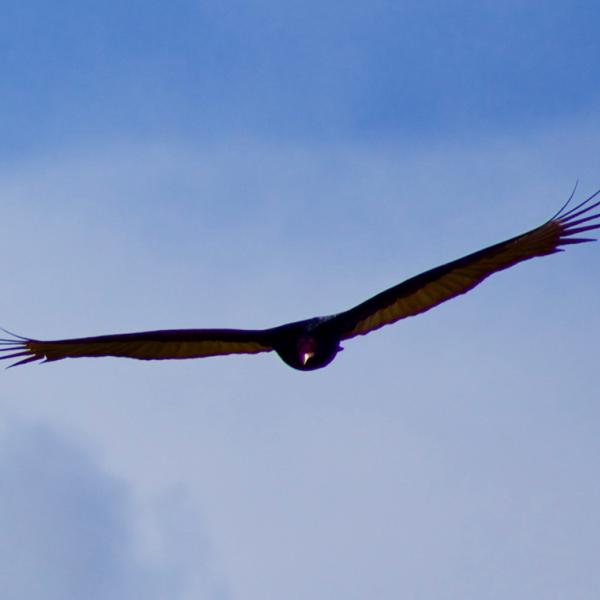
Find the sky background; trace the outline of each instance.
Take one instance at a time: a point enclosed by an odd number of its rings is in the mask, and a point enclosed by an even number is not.
[[[580,199],[600,187],[600,8],[596,2],[288,1],[3,2],[0,23],[0,250],[2,269],[0,326],[41,339],[174,327],[264,327],[345,309],[414,274],[539,225],[561,206],[578,178]],[[153,363],[112,359],[71,361],[2,371],[0,386],[0,593],[6,600],[113,600],[416,599],[596,599],[600,593],[600,527],[598,347],[600,339],[600,245],[586,245],[500,273],[472,292],[423,315],[350,342],[328,369],[300,374],[271,355]]]

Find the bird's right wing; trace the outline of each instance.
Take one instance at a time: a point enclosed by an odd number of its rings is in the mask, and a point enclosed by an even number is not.
[[[416,276],[382,292],[353,308],[334,316],[330,322],[343,340],[365,334],[401,319],[422,313],[450,299],[467,292],[494,273],[508,268],[518,263],[532,258],[560,252],[563,246],[591,241],[591,238],[573,237],[581,233],[600,228],[600,212],[589,214],[600,206],[600,201],[591,202],[600,194],[600,190],[567,212],[565,206],[551,219],[544,224],[526,233],[489,247]]]
[[[0,340],[0,359],[22,359],[10,366],[14,366],[38,360],[46,362],[67,358],[108,356],[134,358],[144,360],[181,359],[196,358],[232,354],[253,354],[272,350],[268,330],[200,329],[189,330],[164,330],[108,335],[92,337],[45,341],[16,336]]]

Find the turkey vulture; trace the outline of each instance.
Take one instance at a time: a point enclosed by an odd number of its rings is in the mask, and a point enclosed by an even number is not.
[[[404,318],[422,313],[453,297],[466,293],[492,274],[529,259],[562,251],[561,247],[595,240],[591,238],[573,237],[583,232],[600,228],[600,210],[592,212],[600,206],[600,200],[592,201],[600,194],[600,190],[576,206],[567,211],[572,196],[556,215],[544,224],[526,233],[486,248],[418,275],[388,289],[346,311],[333,315],[309,319],[261,330],[212,329],[163,330],[48,341],[15,336],[0,340],[1,359],[21,359],[12,366],[39,360],[46,362],[67,358],[109,356],[150,360],[195,358],[232,354],[251,354],[274,351],[291,367],[305,371],[319,369],[329,364],[341,349],[340,342],[375,330]]]

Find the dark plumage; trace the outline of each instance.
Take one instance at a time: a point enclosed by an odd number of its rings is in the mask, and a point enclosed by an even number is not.
[[[134,358],[144,360],[179,359],[231,354],[251,354],[274,351],[291,367],[306,371],[322,368],[330,363],[341,349],[340,342],[367,333],[404,318],[422,313],[443,302],[470,290],[492,274],[529,259],[562,251],[566,245],[595,241],[590,238],[574,237],[584,232],[600,228],[600,211],[592,212],[600,206],[600,201],[591,202],[600,194],[600,190],[576,206],[567,211],[568,202],[551,220],[533,230],[418,275],[384,291],[347,311],[324,317],[318,317],[263,330],[203,329],[153,331],[61,340],[45,341],[16,336],[0,340],[1,359],[21,359],[12,366],[39,360],[46,362],[67,358],[109,356]]]

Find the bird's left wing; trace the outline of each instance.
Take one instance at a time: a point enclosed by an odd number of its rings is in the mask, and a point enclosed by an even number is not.
[[[133,358],[143,360],[183,359],[232,354],[253,354],[272,350],[267,330],[200,329],[188,330],[164,330],[49,341],[44,341],[16,336],[0,340],[0,359],[21,359],[12,366],[39,360],[46,362],[67,358],[108,356]]]
[[[342,340],[365,334],[401,319],[427,311],[445,301],[471,290],[489,276],[525,260],[562,251],[561,247],[595,240],[589,238],[573,237],[583,232],[600,228],[600,212],[591,213],[600,206],[600,201],[591,202],[600,194],[600,190],[580,204],[567,211],[565,206],[551,219],[543,225],[523,234],[479,251],[421,274],[382,292],[357,306],[333,317],[329,323],[338,333]]]

